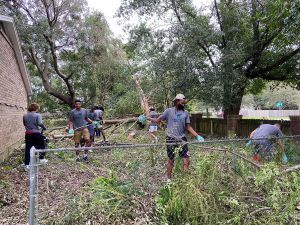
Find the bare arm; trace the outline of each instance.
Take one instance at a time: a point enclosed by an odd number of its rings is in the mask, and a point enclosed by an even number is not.
[[[198,133],[194,130],[190,124],[187,124],[186,126],[186,130],[195,137],[199,136],[198,135]]]
[[[85,118],[87,122],[88,120],[89,123],[93,123],[93,122],[90,118],[87,117]]]
[[[160,115],[158,118],[153,118],[147,117],[147,119],[154,123],[158,123],[157,124],[161,122],[162,120]]]
[[[38,126],[39,126],[44,130],[46,130],[46,128],[42,121],[42,118],[40,114],[38,114]]]
[[[280,140],[277,141],[277,142],[282,152],[286,151],[285,150],[285,148],[283,142]]]
[[[70,119],[68,123],[69,129],[73,129],[73,123]]]
[[[254,135],[256,131],[256,128],[255,130],[251,132],[249,137],[252,138],[253,138]]]

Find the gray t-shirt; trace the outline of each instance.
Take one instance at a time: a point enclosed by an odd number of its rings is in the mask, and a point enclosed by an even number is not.
[[[181,138],[185,137],[185,132],[186,124],[189,124],[190,122],[190,118],[188,112],[184,110],[178,110],[174,107],[173,107],[165,110],[163,114],[159,117],[162,121],[163,120],[167,121],[167,136],[177,139],[181,139]]]
[[[74,109],[71,111],[70,116],[70,120],[73,124],[74,129],[76,129],[83,126],[87,125],[87,123],[88,113],[86,109],[82,108],[80,110]],[[82,130],[84,128],[82,128],[78,130]]]
[[[149,117],[152,118],[158,118],[159,116],[159,114],[155,111],[150,111],[149,113]],[[151,122],[149,126],[157,126],[157,123]]]
[[[260,140],[255,140],[255,138],[262,138],[267,137],[265,138],[274,137],[282,137],[283,135],[283,134],[279,128],[273,125],[269,124],[265,124],[261,125],[256,129],[252,138],[253,138],[254,143],[266,146],[271,148],[273,145],[272,141],[268,139]]]
[[[103,115],[103,111],[99,109],[98,109],[94,111],[96,116],[96,118],[94,119],[98,120],[102,120],[103,118],[102,119]]]
[[[27,112],[23,117],[23,123],[25,127],[26,131],[39,132],[39,127],[46,129],[42,121],[42,118],[40,114],[36,112]]]

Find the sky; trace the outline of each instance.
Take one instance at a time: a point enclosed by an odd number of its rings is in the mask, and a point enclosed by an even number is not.
[[[115,37],[120,39],[122,40],[126,39],[126,34],[127,33],[122,30],[123,27],[121,23],[121,20],[115,16],[116,13],[120,5],[122,0],[87,0],[90,8],[95,9],[101,11],[104,15],[109,24],[111,30],[114,34]],[[201,7],[199,6],[207,5],[211,4],[212,0],[193,0],[193,3],[197,6]],[[134,20],[133,19],[133,23],[138,23],[138,21]]]

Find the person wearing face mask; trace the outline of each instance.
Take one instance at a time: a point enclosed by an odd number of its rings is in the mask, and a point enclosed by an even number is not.
[[[189,159],[189,152],[187,144],[179,145],[187,141],[185,134],[186,130],[194,136],[199,142],[203,142],[204,138],[197,134],[190,124],[190,120],[189,113],[185,110],[185,106],[186,100],[184,94],[177,94],[173,101],[173,107],[166,109],[162,115],[157,118],[148,118],[151,122],[156,123],[163,121],[167,121],[167,135],[166,139],[168,160],[167,165],[167,181],[169,182],[171,178],[174,165],[175,149],[180,146],[179,155],[183,160],[183,169],[185,172],[188,171],[190,162]],[[178,143],[178,145],[168,145],[168,143]]]

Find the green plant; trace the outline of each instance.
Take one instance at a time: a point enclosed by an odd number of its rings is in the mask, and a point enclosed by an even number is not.
[[[226,157],[223,154],[211,153],[202,156],[195,167],[193,172],[188,175],[178,177],[173,180],[171,184],[163,187],[160,191],[156,199],[156,206],[158,218],[161,223],[172,224],[258,224],[286,224],[295,223],[294,212],[299,196],[300,179],[295,172],[287,174],[280,171],[280,167],[275,163],[266,164],[261,170],[255,170],[247,163],[236,158]],[[231,168],[233,160],[235,164],[235,169]]]

